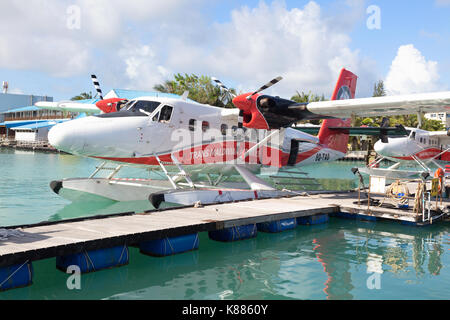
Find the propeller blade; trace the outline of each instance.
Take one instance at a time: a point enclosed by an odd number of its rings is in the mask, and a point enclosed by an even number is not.
[[[91,78],[93,83],[100,98],[101,100],[105,99],[103,97],[102,90],[101,90],[99,82],[96,76],[97,75],[91,75]]]
[[[390,126],[390,122],[389,118],[385,117],[382,119],[381,127],[388,127]]]
[[[232,96],[233,98],[237,96],[228,89],[230,88],[228,88],[218,79],[214,77],[211,77],[212,80],[217,83],[218,86]]]
[[[249,100],[255,95],[271,87],[281,81],[283,79],[281,76],[272,80],[268,83],[261,87],[261,88],[254,92],[249,96],[246,98]]]
[[[382,142],[383,143],[387,143],[389,142],[387,132],[386,130],[381,129],[379,138]],[[385,117],[382,119],[381,128],[387,128],[390,126],[390,122],[389,118]]]

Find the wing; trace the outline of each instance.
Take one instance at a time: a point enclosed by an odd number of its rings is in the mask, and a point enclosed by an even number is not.
[[[406,95],[355,99],[314,102],[307,104],[306,109],[311,113],[319,115],[340,118],[344,118],[352,116],[368,117],[375,116],[384,116],[414,114],[420,112],[424,113],[441,112],[445,112],[450,109],[450,91],[444,92]]]
[[[379,127],[329,127],[330,130],[338,131],[349,134],[352,136],[358,136],[362,135],[373,136],[379,136],[383,134],[390,137],[397,136],[408,136],[410,132],[403,127],[402,125],[395,127],[384,127],[386,128]],[[317,135],[320,130],[320,127],[303,127],[294,127],[292,128],[309,134]]]
[[[94,104],[81,103],[73,102],[37,102],[34,106],[44,109],[71,112],[85,113],[94,114],[98,114],[102,111]]]

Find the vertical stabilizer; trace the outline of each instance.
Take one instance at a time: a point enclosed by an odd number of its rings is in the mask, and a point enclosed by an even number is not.
[[[321,144],[329,148],[343,153],[347,153],[348,147],[349,134],[345,133],[340,133],[329,129],[329,127],[347,127],[351,126],[351,119],[328,119],[324,120],[320,131],[318,137]],[[355,98],[356,87],[357,83],[357,76],[345,69],[342,69],[334,91],[331,100],[342,100]]]

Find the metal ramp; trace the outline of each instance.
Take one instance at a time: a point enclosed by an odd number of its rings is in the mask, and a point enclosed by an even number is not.
[[[308,173],[296,170],[279,170],[277,175],[270,175],[269,178],[274,181],[274,185],[278,188],[282,188],[291,190],[302,191],[313,191],[324,190],[323,186],[318,181],[316,178],[310,178]]]

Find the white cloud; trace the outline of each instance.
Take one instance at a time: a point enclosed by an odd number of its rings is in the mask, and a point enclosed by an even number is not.
[[[340,69],[344,66],[359,75],[358,93],[362,96],[370,95],[373,84],[378,78],[374,75],[375,63],[352,48],[350,34],[353,20],[359,19],[363,0],[350,0],[344,3],[341,12],[323,17],[320,6],[313,1],[301,8],[287,9],[284,1],[277,1],[267,4],[262,0],[256,8],[241,7],[232,11],[230,21],[219,24],[212,23],[211,18],[203,13],[201,5],[207,4],[207,0],[169,0],[165,1],[123,0],[13,0],[0,2],[0,68],[39,71],[66,78],[94,73],[105,83],[116,86],[140,89],[151,89],[154,85],[172,77],[173,73],[192,73],[216,76],[229,81],[228,85],[250,91],[281,74],[285,80],[267,92],[289,97],[297,91],[312,91],[316,93],[330,95]],[[81,30],[71,30],[67,28],[67,8],[70,4],[81,8]],[[342,10],[347,15],[343,19]],[[337,24],[342,19],[345,23]]]
[[[279,74],[284,77],[283,82],[273,88],[272,92],[288,97],[298,91],[312,91],[316,93],[330,95],[333,89],[340,70],[344,67],[359,75],[359,93],[366,95],[375,81],[375,77],[370,70],[374,63],[361,56],[359,52],[350,48],[351,37],[342,30],[336,30],[330,20],[322,16],[320,6],[314,2],[310,2],[302,9],[295,8],[288,11],[283,2],[273,2],[270,6],[262,2],[257,8],[251,9],[246,7],[233,11],[231,23],[217,26],[217,34],[221,36],[221,44],[207,59],[211,70],[215,70],[221,76],[232,77],[240,82],[240,86],[252,91]]]
[[[399,47],[397,54],[391,65],[390,69],[385,81],[386,90],[388,94],[405,94],[427,92],[438,91],[444,89],[439,80],[438,63],[434,61],[427,61],[420,51],[411,44]]]
[[[435,0],[435,4],[438,6],[449,6],[450,4],[450,0]]]
[[[154,84],[162,82],[165,78],[171,76],[164,66],[158,64],[157,58],[155,53],[148,44],[141,46],[130,46],[121,50],[118,55],[122,57],[126,65],[125,73],[129,80],[129,89],[144,90],[151,88]]]

